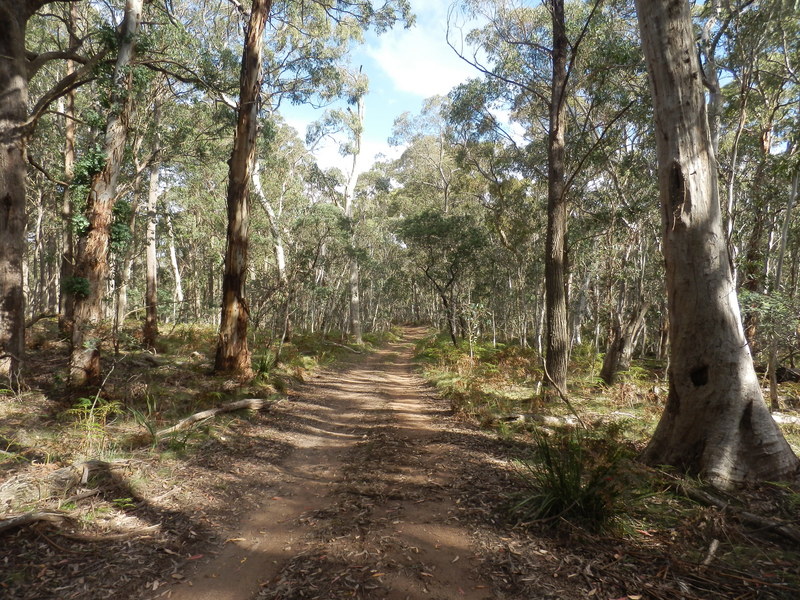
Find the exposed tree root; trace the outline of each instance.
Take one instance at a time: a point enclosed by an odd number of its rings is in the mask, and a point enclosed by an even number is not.
[[[783,522],[771,519],[745,511],[731,505],[723,499],[705,491],[679,484],[677,488],[685,496],[695,501],[708,506],[713,506],[724,511],[729,511],[743,523],[760,530],[769,531],[774,533],[797,544],[800,544],[800,530],[793,527]]]

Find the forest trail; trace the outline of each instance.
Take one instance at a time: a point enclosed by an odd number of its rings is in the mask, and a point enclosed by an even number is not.
[[[281,482],[265,491],[258,508],[245,514],[236,530],[229,531],[219,553],[209,561],[198,561],[180,584],[170,588],[168,597],[179,600],[228,600],[353,597],[398,600],[461,598],[479,600],[491,597],[491,585],[477,579],[477,557],[467,529],[458,520],[458,502],[448,492],[448,485],[459,468],[459,452],[442,435],[436,416],[444,411],[427,400],[429,389],[412,371],[413,343],[423,335],[423,329],[407,329],[405,339],[370,354],[349,356],[339,369],[320,372],[313,381],[292,392],[286,410],[303,424],[292,432],[292,450],[280,464],[264,464],[265,479]]]

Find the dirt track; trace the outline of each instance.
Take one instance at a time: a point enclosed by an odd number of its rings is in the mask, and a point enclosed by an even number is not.
[[[411,369],[412,341],[422,332],[410,331],[411,339],[372,354],[355,356],[341,370],[324,372],[293,394],[287,410],[305,425],[291,435],[293,450],[279,465],[263,465],[270,481],[278,473],[280,486],[267,492],[256,509],[247,513],[212,560],[198,563],[182,583],[168,590],[168,598],[183,600],[223,600],[356,597],[377,599],[460,598],[479,600],[492,597],[489,585],[477,578],[477,561],[468,530],[459,522],[457,501],[448,494],[450,473],[458,473],[458,451],[438,436],[437,415],[442,410],[427,401],[428,391]]]

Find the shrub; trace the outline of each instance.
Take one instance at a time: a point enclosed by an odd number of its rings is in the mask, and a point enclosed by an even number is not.
[[[582,430],[568,430],[549,437],[540,431],[533,431],[533,455],[531,459],[520,462],[519,476],[522,488],[519,500],[513,508],[514,512],[525,521],[547,520],[561,518],[583,525],[590,529],[598,529],[609,523],[619,511],[624,487],[620,481],[621,467],[626,458],[626,450],[614,440],[593,438]]]

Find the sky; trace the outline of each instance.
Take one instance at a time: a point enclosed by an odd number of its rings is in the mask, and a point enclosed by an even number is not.
[[[378,155],[395,158],[403,149],[390,147],[388,141],[395,118],[407,111],[414,115],[420,112],[424,100],[435,95],[445,95],[458,84],[477,75],[476,70],[458,57],[446,42],[447,15],[450,2],[446,0],[411,0],[412,10],[416,17],[415,25],[411,29],[396,28],[379,36],[369,33],[364,45],[355,49],[351,61],[355,69],[360,66],[369,79],[369,92],[365,98],[365,128],[358,171],[367,171]],[[307,125],[322,116],[322,112],[307,106],[293,106],[283,105],[280,111],[284,118],[304,138]],[[337,144],[331,142],[315,151],[317,159],[323,168],[338,167],[345,172],[350,162],[339,154]]]

